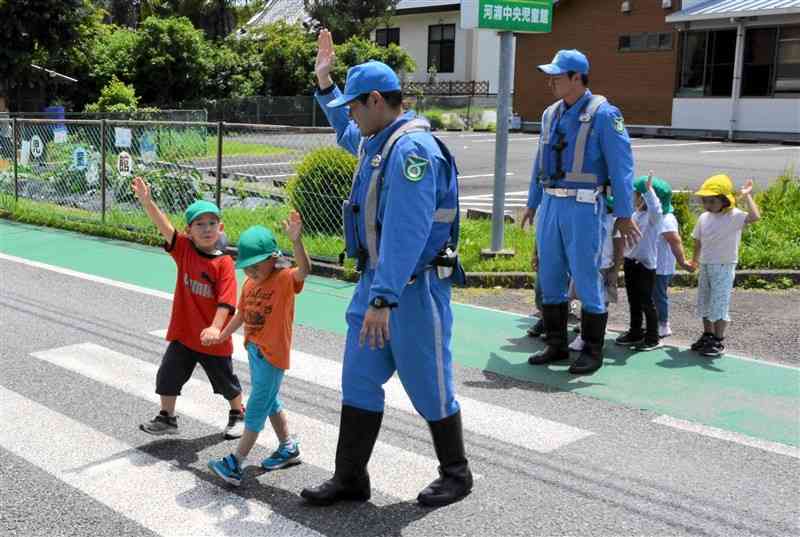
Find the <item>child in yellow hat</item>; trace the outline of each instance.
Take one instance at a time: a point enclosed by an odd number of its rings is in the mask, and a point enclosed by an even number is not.
[[[701,198],[705,212],[700,215],[693,231],[695,246],[692,264],[699,267],[698,286],[698,313],[703,321],[704,333],[690,348],[706,356],[718,356],[724,353],[724,334],[729,318],[729,307],[742,231],[745,226],[760,219],[760,212],[752,196],[753,180],[749,178],[739,193],[744,197],[748,207],[748,213],[737,208],[733,183],[727,175],[716,175],[707,179],[695,194]]]

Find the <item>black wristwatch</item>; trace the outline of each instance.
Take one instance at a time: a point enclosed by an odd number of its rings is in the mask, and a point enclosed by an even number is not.
[[[369,304],[373,307],[377,309],[388,308],[393,308],[397,306],[397,304],[388,302],[385,298],[378,296],[371,300]]]

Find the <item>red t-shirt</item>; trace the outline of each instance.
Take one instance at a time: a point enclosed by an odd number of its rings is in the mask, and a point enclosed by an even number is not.
[[[191,240],[185,235],[176,231],[171,244],[166,244],[165,249],[175,261],[177,266],[177,279],[174,294],[170,323],[166,337],[168,341],[178,341],[194,351],[222,357],[231,357],[233,350],[231,339],[217,345],[203,346],[200,340],[201,331],[212,325],[218,306],[227,307],[230,311],[223,326],[225,326],[235,312],[237,289],[234,263],[231,257],[222,253],[208,254],[197,249]]]

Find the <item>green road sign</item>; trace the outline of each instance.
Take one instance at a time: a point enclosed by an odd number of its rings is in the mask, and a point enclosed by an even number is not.
[[[526,33],[546,33],[552,31],[552,16],[553,4],[552,0],[467,0],[462,2],[462,27],[498,30]]]

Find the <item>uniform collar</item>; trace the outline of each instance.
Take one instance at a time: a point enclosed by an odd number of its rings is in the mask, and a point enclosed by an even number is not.
[[[378,133],[367,139],[365,145],[365,149],[368,154],[380,149],[389,137],[401,126],[416,117],[416,113],[413,111],[409,111],[402,114],[394,121]]]
[[[577,115],[583,111],[592,95],[592,93],[587,89],[583,96],[576,101],[573,105],[567,108],[565,103],[562,104],[562,115],[565,116],[572,114]]]

